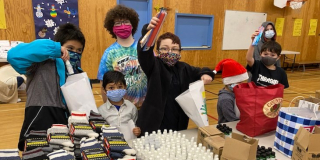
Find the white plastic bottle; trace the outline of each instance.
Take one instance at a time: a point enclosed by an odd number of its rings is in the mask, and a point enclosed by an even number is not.
[[[69,74],[70,75],[74,74],[74,72],[71,64],[69,60],[68,60],[65,62],[67,70]]]
[[[212,160],[219,160],[219,155],[215,154],[214,157],[214,159]]]

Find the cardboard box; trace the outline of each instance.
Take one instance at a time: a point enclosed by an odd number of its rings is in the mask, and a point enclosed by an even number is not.
[[[315,98],[316,98],[320,99],[320,90],[317,90],[315,94]]]
[[[258,144],[258,140],[256,139],[235,133],[232,133],[232,138],[226,137],[226,138],[222,153],[220,160],[255,160],[256,158],[257,148]]]
[[[320,140],[320,130],[319,126],[315,126],[312,130],[311,128],[311,132],[314,131],[313,135],[312,133],[311,133],[306,129],[302,127],[300,127],[294,139],[294,145],[293,149],[292,158],[294,160],[320,160],[320,144],[319,146]]]
[[[222,153],[225,142],[225,139],[220,136],[209,136],[211,137],[207,137],[203,140],[205,140],[205,145],[204,145],[206,148],[211,150],[215,155],[218,154],[220,159]]]
[[[211,126],[200,127],[198,130],[197,143],[202,143],[204,146],[205,142],[204,139],[207,137],[218,135],[224,138],[224,133],[223,133],[219,130],[217,129],[215,125],[209,125]]]

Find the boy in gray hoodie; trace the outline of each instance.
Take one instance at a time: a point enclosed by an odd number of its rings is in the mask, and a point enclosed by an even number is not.
[[[238,84],[248,79],[248,77],[247,70],[240,64],[236,61],[232,59],[225,59],[221,61],[220,61],[213,72],[216,73],[219,71],[222,71],[222,80],[225,87],[219,91],[218,98],[217,108],[218,116],[218,123],[224,123],[238,120],[239,118],[239,111],[236,105],[235,101],[235,96],[233,92],[233,88]]]

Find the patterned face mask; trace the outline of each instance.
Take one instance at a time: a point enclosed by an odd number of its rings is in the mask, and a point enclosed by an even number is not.
[[[118,90],[113,90],[107,91],[107,94],[106,94],[109,99],[114,102],[118,102],[122,100],[123,97],[126,93],[126,89],[116,89]]]
[[[81,66],[81,54],[75,52],[69,51],[70,60],[71,66],[72,64],[73,70],[76,72],[74,73],[79,73],[79,71],[82,71]]]
[[[179,54],[174,53],[170,52],[166,53],[159,53],[158,57],[165,63],[169,66],[173,66],[181,59],[181,55]]]

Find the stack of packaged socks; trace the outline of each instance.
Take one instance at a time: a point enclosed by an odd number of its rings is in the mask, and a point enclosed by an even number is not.
[[[60,124],[53,124],[51,128],[48,129],[47,133],[47,137],[50,147],[52,147],[54,151],[58,150],[63,149],[69,152],[74,152],[74,149],[73,138],[70,136],[68,127],[66,125]]]
[[[19,155],[19,150],[17,149],[1,149],[0,152],[0,160],[21,160],[20,156]]]
[[[89,124],[89,122],[86,116],[86,113],[82,112],[71,111],[71,115],[68,120],[70,135],[72,136],[73,142],[75,146],[74,153],[76,157],[77,158],[81,157],[80,146],[80,140],[83,138],[87,138],[91,137],[96,138],[100,135],[98,133],[94,132],[92,128]]]
[[[81,155],[83,160],[89,160],[87,159],[94,160],[92,159],[106,160],[110,160],[108,156],[104,150],[103,149],[100,142],[98,142],[98,140],[93,137],[89,138],[82,138],[81,142],[80,143],[80,147]]]
[[[29,134],[27,136],[26,134],[25,146],[24,151],[29,151],[39,147],[41,148],[45,147],[49,147],[49,145],[47,139],[47,134],[46,130],[38,130],[40,131],[31,130]]]
[[[92,128],[95,132],[99,134],[98,140],[102,139],[101,138],[101,137],[102,129],[101,131],[102,126],[110,127],[108,126],[110,126],[106,121],[101,115],[101,114],[95,112],[91,110],[89,118],[89,122]]]
[[[128,144],[125,140],[123,134],[122,134],[118,131],[116,127],[107,127],[103,126],[102,129],[102,131],[103,145],[106,152],[111,159],[123,159],[127,160],[136,159],[136,151],[128,146]]]

